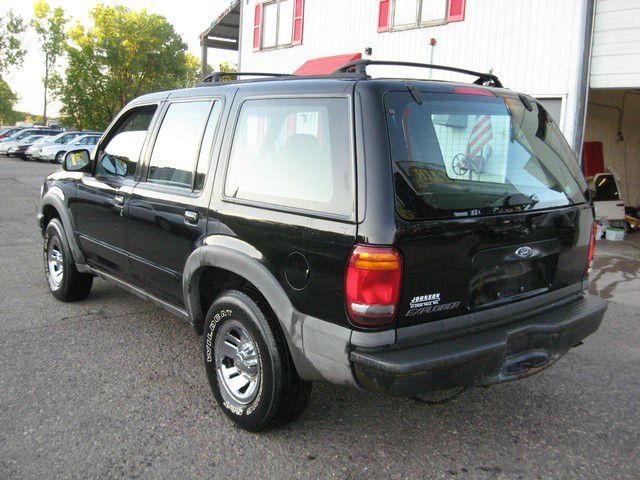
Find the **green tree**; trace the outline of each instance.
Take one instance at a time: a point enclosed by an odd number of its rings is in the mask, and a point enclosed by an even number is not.
[[[26,51],[22,46],[22,35],[27,27],[21,17],[14,15],[10,9],[5,18],[0,17],[0,75],[4,74],[10,67],[21,66]]]
[[[185,78],[180,86],[186,87],[193,86],[197,85],[201,80],[201,69],[200,60],[190,53],[186,52],[185,57],[187,72]]]
[[[77,127],[96,129],[104,129],[122,107],[135,97],[155,91],[179,88],[194,84],[197,77],[198,63],[196,58],[186,52],[187,46],[164,17],[149,13],[145,10],[134,11],[122,6],[113,7],[98,5],[91,12],[92,26],[86,29],[78,23],[69,33],[70,43],[67,48],[68,64],[63,78],[57,77],[55,91],[62,104],[62,113],[66,122]]]
[[[46,124],[47,118],[48,93],[51,86],[51,82],[56,64],[58,59],[64,52],[66,42],[65,27],[68,21],[62,8],[58,7],[51,9],[45,0],[38,0],[34,5],[34,17],[30,23],[38,36],[45,59],[44,64],[45,73],[43,78],[44,92],[44,106],[43,113],[44,121]]]
[[[5,18],[0,17],[0,123],[10,124],[15,122],[16,114],[13,110],[13,107],[18,100],[17,96],[2,77],[12,67],[16,67],[21,65],[26,51],[22,46],[22,35],[25,31],[26,27],[21,17],[14,15],[10,9]]]
[[[236,73],[238,70],[237,65],[234,65],[227,61],[219,63],[219,71],[222,72]],[[224,80],[233,80],[236,78],[232,76],[226,76],[221,78]]]
[[[0,124],[11,124],[15,122],[15,113],[12,108],[17,101],[17,95],[12,91],[7,83],[0,77]]]

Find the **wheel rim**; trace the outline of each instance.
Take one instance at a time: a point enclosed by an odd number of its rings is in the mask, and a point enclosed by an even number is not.
[[[47,252],[47,263],[50,282],[54,288],[59,287],[62,281],[64,273],[64,260],[59,243],[57,238],[52,238],[49,244]]]
[[[259,390],[261,379],[261,368],[259,352],[255,341],[249,332],[238,322],[230,319],[219,328],[215,342],[215,357],[217,376],[222,387],[221,392],[226,400],[236,405],[246,405],[254,400]]]

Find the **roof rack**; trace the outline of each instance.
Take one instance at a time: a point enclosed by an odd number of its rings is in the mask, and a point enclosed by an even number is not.
[[[367,66],[372,65],[385,65],[402,66],[426,68],[449,71],[478,77],[474,84],[504,88],[497,76],[489,73],[482,73],[469,70],[446,66],[431,64],[396,61],[383,61],[362,59],[352,61],[344,65],[335,71],[333,75],[339,76],[350,73],[365,77],[369,77],[366,71]]]
[[[237,77],[241,76],[262,77],[281,77],[290,76],[290,74],[271,73],[249,72],[221,72],[215,72],[211,74],[204,78],[201,84],[216,83],[226,81],[225,77]]]

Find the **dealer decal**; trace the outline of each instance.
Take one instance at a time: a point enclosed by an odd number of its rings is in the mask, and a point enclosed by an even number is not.
[[[440,304],[441,299],[440,297],[440,293],[432,293],[430,294],[414,296],[410,302],[410,308],[406,315],[409,316],[419,315],[443,311],[452,310],[456,308],[460,305],[460,301],[453,302],[444,304]]]

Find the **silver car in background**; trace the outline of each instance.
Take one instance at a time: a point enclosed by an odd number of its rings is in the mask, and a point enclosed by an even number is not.
[[[40,152],[39,159],[44,161],[62,163],[62,158],[67,151],[80,148],[85,148],[93,154],[93,152],[102,135],[101,133],[93,133],[79,136],[75,138],[69,143],[62,145],[57,144],[55,145],[44,146]]]
[[[44,136],[41,134],[34,134],[36,135],[31,135],[20,140],[15,142],[10,142],[10,146],[3,152],[8,156],[24,156],[26,149],[39,140]],[[0,147],[3,151],[5,148]]]
[[[11,136],[0,139],[0,154],[6,154],[9,148],[17,144],[22,140],[32,135],[54,136],[59,134],[62,131],[46,128],[27,128],[14,132]]]
[[[43,136],[43,133],[33,133],[28,135],[20,136],[20,138],[16,138],[2,142],[0,144],[0,154],[8,155],[9,151],[18,146],[26,144],[30,144]]]
[[[41,160],[40,153],[43,147],[51,145],[63,145],[71,142],[80,135],[91,133],[94,132],[66,131],[52,137],[46,137],[33,144],[26,152],[26,157],[31,160]]]

